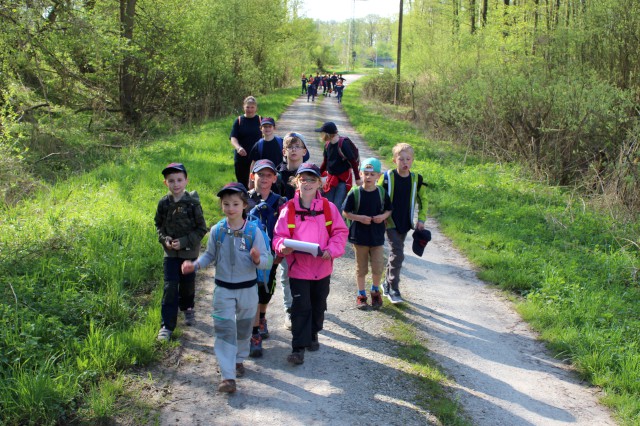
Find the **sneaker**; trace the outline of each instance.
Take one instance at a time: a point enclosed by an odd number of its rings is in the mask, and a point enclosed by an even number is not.
[[[368,309],[369,306],[367,302],[367,296],[358,295],[357,298],[356,303],[356,307],[361,310],[365,310]]]
[[[172,331],[164,327],[162,327],[159,331],[157,336],[157,340],[163,342],[167,342],[171,339]]]
[[[255,358],[262,357],[263,353],[262,344],[262,338],[260,334],[259,333],[257,334],[253,334],[250,340],[250,351],[249,356],[253,358]]]
[[[260,318],[259,323],[259,333],[262,338],[263,339],[267,339],[269,336],[269,331],[267,326],[267,322],[266,318]]]
[[[300,349],[294,349],[291,354],[288,355],[287,360],[290,363],[296,365],[300,365],[304,363],[304,348]]]
[[[312,341],[310,346],[308,348],[309,351],[318,351],[320,347],[320,345],[318,339],[318,334],[316,333],[314,333],[312,337]]]
[[[388,299],[390,300],[392,304],[398,304],[403,302],[403,300],[398,290],[391,290],[387,295]]]
[[[236,363],[235,367],[236,371],[236,377],[239,378],[243,377],[245,374],[246,370],[243,364],[244,363]]]
[[[285,314],[284,322],[284,326],[287,330],[291,330],[292,328],[291,318],[291,314],[287,312]]]
[[[220,392],[229,393],[234,393],[236,390],[236,384],[235,380],[230,379],[226,379],[221,382],[218,387],[218,391]]]
[[[390,286],[386,281],[382,284],[381,288],[384,295],[389,295],[390,291]]]
[[[184,311],[185,321],[185,325],[190,326],[196,325],[195,324],[195,312],[193,308],[190,308]]]
[[[377,292],[373,292],[372,290],[371,295],[371,307],[376,310],[382,307],[383,306],[383,302],[382,297],[379,291]]]

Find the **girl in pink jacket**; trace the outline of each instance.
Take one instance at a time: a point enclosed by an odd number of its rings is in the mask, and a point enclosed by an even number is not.
[[[298,169],[295,180],[297,189],[294,198],[285,205],[281,211],[274,230],[273,247],[277,254],[286,257],[293,302],[291,308],[292,336],[292,353],[287,357],[288,362],[298,365],[303,363],[305,350],[315,351],[319,349],[318,332],[322,330],[329,292],[330,277],[333,269],[333,260],[344,254],[348,234],[348,230],[336,206],[320,195],[321,182],[319,169],[314,163],[302,163]],[[295,251],[290,247],[285,247],[285,239],[289,239],[319,244],[319,252],[317,256],[311,254]]]

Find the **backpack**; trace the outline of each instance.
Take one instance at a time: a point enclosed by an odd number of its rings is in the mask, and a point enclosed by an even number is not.
[[[348,192],[353,193],[354,197],[354,206],[353,213],[356,214],[359,210],[360,204],[360,200],[361,186],[355,186]],[[385,189],[381,185],[376,185],[379,194],[380,200],[380,205],[381,213],[384,212],[384,201],[386,193]],[[350,219],[346,219],[347,226],[350,226],[352,222]]]
[[[267,248],[271,248],[271,244],[269,236],[258,218],[248,215],[246,223],[242,235],[246,247],[251,248],[257,232],[261,232]],[[227,225],[226,218],[222,218],[217,224],[215,228],[216,254],[215,265],[218,263],[220,250],[226,234],[232,234],[235,236],[237,231],[232,231]],[[268,261],[266,269],[257,269],[257,281],[263,284],[268,293],[269,291],[268,281],[273,261],[273,257],[271,250],[267,250]]]
[[[390,195],[392,192],[390,174],[394,171],[390,169],[383,173],[383,186],[387,191]],[[420,186],[425,185],[423,186],[428,187],[428,185],[423,182],[423,177],[421,174],[417,173],[417,182],[416,191],[419,191],[420,187]]]
[[[262,225],[265,229],[271,239],[273,238],[273,233],[280,209],[287,201],[286,197],[281,196],[272,191],[265,201],[260,200],[249,212],[249,216],[258,218]],[[251,199],[258,195],[255,191],[250,195]]]
[[[348,137],[344,137],[340,136],[338,142],[338,152],[343,161],[349,161],[354,171],[358,171],[360,164],[360,160],[359,151],[356,145]],[[342,147],[346,141],[348,147],[352,153],[354,157],[352,160],[348,160],[344,153]],[[325,144],[325,152],[330,142],[328,140]]]
[[[325,224],[328,234],[331,235],[333,221],[329,202],[326,198],[322,197],[323,205],[323,211],[295,211],[295,204],[293,199],[287,202],[288,212],[287,222],[290,233],[292,239],[296,225],[295,224],[295,215],[297,214],[303,217],[306,216],[310,216],[314,217],[320,214],[324,214],[325,220]]]

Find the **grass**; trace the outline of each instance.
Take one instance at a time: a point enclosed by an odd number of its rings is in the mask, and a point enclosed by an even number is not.
[[[449,142],[429,139],[424,133],[402,119],[406,111],[387,106],[364,102],[360,98],[363,82],[355,82],[344,97],[343,105],[355,127],[384,158],[391,160],[391,147],[399,141],[411,143],[416,150],[414,168],[424,176],[429,185],[430,214],[438,219],[444,232],[481,270],[480,277],[514,293],[518,298],[517,308],[524,318],[534,326],[557,356],[571,361],[585,379],[604,390],[603,402],[612,408],[622,424],[637,424],[640,413],[640,254],[639,247],[640,223],[622,222],[594,208],[568,189],[549,186],[529,178],[526,171],[513,164],[500,164],[468,155],[464,150]]]
[[[170,161],[183,161],[189,172],[189,190],[198,190],[208,224],[219,220],[220,212],[215,193],[224,183],[233,180],[232,151],[228,138],[233,115],[160,139],[140,148],[128,148],[113,160],[80,174],[49,184],[15,206],[3,206],[0,222],[0,279],[3,298],[0,304],[0,406],[4,424],[53,424],[70,421],[94,423],[118,414],[116,400],[124,387],[118,384],[123,371],[133,366],[144,365],[158,358],[158,347],[155,338],[159,322],[162,264],[162,251],[156,239],[153,218],[158,201],[166,192],[160,171]],[[259,99],[259,114],[278,117],[298,94],[297,88],[282,91]]]

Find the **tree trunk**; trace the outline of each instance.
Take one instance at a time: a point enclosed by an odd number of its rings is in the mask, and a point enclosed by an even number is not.
[[[470,16],[470,30],[471,34],[475,34],[476,30],[476,0],[469,0]]]
[[[140,123],[141,115],[136,105],[135,98],[136,84],[134,76],[131,69],[134,63],[133,57],[127,53],[122,61],[120,68],[120,105],[124,120],[128,123],[136,126]],[[121,37],[125,38],[128,44],[132,44],[133,38],[134,22],[135,14],[136,0],[120,0],[120,11]]]

